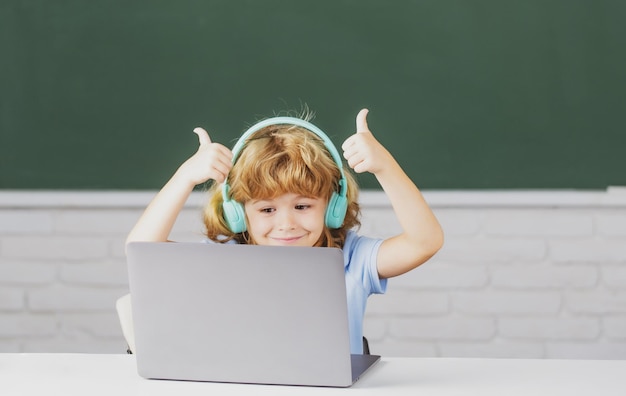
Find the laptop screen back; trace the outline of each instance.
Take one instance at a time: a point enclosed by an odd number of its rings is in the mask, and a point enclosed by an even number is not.
[[[135,242],[128,245],[127,252],[138,370],[140,375],[147,378],[231,382],[331,386],[349,386],[352,382],[344,268],[342,251],[334,248],[280,247],[191,243],[163,243]]]

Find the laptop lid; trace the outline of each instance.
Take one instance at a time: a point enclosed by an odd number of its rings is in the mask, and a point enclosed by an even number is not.
[[[342,250],[333,248],[283,247],[189,243],[132,242],[127,247],[127,255],[135,337],[138,374],[146,378],[269,384],[325,386],[349,386],[380,357],[372,355],[350,355],[344,267]]]

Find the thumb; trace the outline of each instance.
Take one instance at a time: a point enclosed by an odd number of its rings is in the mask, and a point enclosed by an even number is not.
[[[200,127],[193,128],[193,132],[198,135],[199,142],[200,146],[206,145],[211,143],[211,140],[207,132],[207,131]]]
[[[356,121],[356,132],[359,133],[365,132],[369,132],[369,129],[366,118],[369,111],[368,109],[363,109],[357,114]]]

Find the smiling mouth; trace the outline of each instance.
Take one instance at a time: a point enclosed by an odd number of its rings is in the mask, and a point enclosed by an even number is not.
[[[297,241],[301,239],[302,237],[300,236],[296,236],[298,237],[273,237],[272,239],[278,242],[285,243],[292,243]]]

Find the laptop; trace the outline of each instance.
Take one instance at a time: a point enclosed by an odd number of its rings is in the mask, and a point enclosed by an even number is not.
[[[381,358],[376,355],[351,355],[350,351],[343,253],[339,248],[281,247],[198,243],[132,242],[126,247],[134,329],[137,369],[141,377],[157,379],[312,386],[349,387]]]

